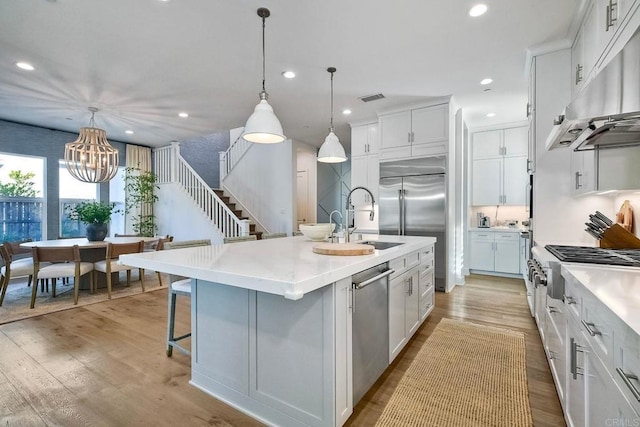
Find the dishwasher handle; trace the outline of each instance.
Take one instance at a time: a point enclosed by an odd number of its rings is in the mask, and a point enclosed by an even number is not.
[[[364,281],[356,283],[354,281],[353,285],[353,289],[359,290],[377,281],[378,280],[388,276],[394,273],[396,271],[393,269],[388,269],[375,276]]]

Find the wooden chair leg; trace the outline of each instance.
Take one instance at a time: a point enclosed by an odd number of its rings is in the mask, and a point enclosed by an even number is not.
[[[157,272],[158,282],[159,280],[159,286],[163,286],[161,278],[161,276],[160,272]]]
[[[32,309],[34,309],[36,297],[37,289],[38,288],[37,283],[38,283],[37,274],[35,274],[33,280],[32,293],[30,307]]]
[[[107,264],[106,273],[107,289],[108,295],[108,299],[111,299],[112,285],[112,277],[109,264],[108,266]]]
[[[140,280],[141,282],[142,291],[145,291],[144,276],[144,269],[139,269]]]
[[[77,275],[75,276],[74,277],[74,305],[77,305],[79,296],[79,289],[80,281],[80,277],[81,276]]]
[[[56,288],[57,280],[56,278],[52,278],[52,295],[55,299],[56,295]]]
[[[126,271],[126,286],[130,286],[131,278],[131,270],[129,269],[127,270]]]
[[[0,279],[0,306],[2,306],[6,291],[8,287],[9,281],[8,277],[3,275]]]
[[[28,277],[28,281],[27,285],[28,287],[31,286],[33,275],[30,274]]]

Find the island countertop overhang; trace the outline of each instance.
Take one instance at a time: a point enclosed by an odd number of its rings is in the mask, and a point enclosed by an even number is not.
[[[254,290],[283,296],[288,299],[296,300],[301,298],[307,293],[369,268],[392,260],[436,243],[436,239],[431,237],[373,235],[363,235],[363,239],[402,243],[404,244],[383,250],[375,250],[372,255],[344,256],[321,255],[313,252],[313,247],[316,243],[303,236],[253,241],[152,252],[122,255],[119,260],[124,264],[136,267]]]

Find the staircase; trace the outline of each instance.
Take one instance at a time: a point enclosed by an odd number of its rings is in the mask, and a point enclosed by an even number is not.
[[[230,202],[230,197],[225,195],[223,190],[219,189],[212,189],[218,197],[234,214],[238,219],[243,220],[249,220],[249,218],[243,215],[242,210],[236,209],[236,204]],[[256,225],[250,221],[249,226],[249,235],[255,235],[259,241],[262,237],[263,231],[256,231]]]

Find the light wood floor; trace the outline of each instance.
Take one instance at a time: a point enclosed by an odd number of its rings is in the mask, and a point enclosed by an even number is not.
[[[166,289],[77,308],[0,326],[0,426],[158,426],[253,426],[259,423],[189,385],[189,357],[175,351],[172,359],[165,356],[166,311],[167,301]],[[497,325],[525,332],[526,336],[529,392],[535,426],[556,426],[565,424],[540,341],[527,308],[522,281],[471,276],[466,285],[449,294],[437,293],[435,310],[406,348],[355,409],[347,425],[358,426],[373,425],[414,355],[442,317],[467,320],[478,323]],[[178,306],[178,328],[189,328],[188,299],[184,298]]]

